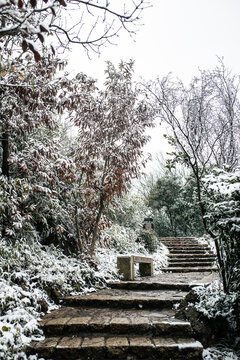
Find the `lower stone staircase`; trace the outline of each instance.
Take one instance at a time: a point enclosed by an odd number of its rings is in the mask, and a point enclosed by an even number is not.
[[[73,360],[89,360],[114,359],[137,360],[141,359],[148,360],[201,360],[203,347],[200,342],[195,340],[190,323],[186,321],[180,321],[175,318],[174,306],[180,302],[192,287],[202,283],[213,275],[211,271],[206,272],[206,267],[202,266],[204,272],[193,272],[165,273],[158,276],[135,281],[125,281],[109,283],[109,288],[91,294],[65,297],[62,301],[62,307],[48,314],[42,319],[41,326],[45,335],[45,340],[31,343],[28,349],[28,354],[35,354],[46,359]],[[192,240],[181,240],[180,248],[184,246],[184,256],[176,257],[170,250],[170,265],[168,269],[185,269],[186,257],[189,246],[193,246]],[[174,239],[164,241],[177,252]],[[205,256],[205,249],[201,248],[201,254]]]
[[[38,355],[47,359],[76,359],[80,360],[117,359],[135,360],[140,359],[159,359],[168,360],[192,359],[197,360],[202,358],[202,344],[193,338],[190,322],[176,320],[173,306],[185,297],[190,286],[186,284],[175,286],[165,283],[156,282],[152,284],[144,282],[136,282],[110,283],[111,289],[103,290],[93,294],[82,296],[71,296],[64,299],[64,306],[46,315],[40,323],[46,337],[44,341],[31,343],[29,353]],[[131,283],[133,283],[133,289],[131,289]]]
[[[216,263],[216,257],[208,245],[199,243],[199,241],[195,238],[167,237],[169,238],[160,238],[160,241],[169,249],[168,262],[168,267],[162,269],[163,271],[180,272],[202,272],[214,270],[217,270]]]

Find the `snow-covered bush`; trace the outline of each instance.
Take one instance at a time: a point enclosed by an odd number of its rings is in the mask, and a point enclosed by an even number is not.
[[[158,243],[158,239],[154,231],[147,230],[143,230],[140,234],[139,239],[140,242],[144,244],[144,246],[146,249],[150,254],[154,253],[157,249]]]
[[[221,346],[216,347],[218,348],[208,348],[203,350],[203,360],[239,360],[240,354],[239,352],[236,352],[229,348]]]
[[[127,192],[122,198],[116,199],[114,207],[110,207],[108,211],[109,217],[116,223],[126,228],[130,228],[136,231],[140,231],[143,227],[144,218],[153,216],[153,212],[151,208],[147,206],[145,201],[142,196],[131,191]]]
[[[38,321],[40,320],[41,312],[38,301],[43,299],[48,300],[48,298],[43,291],[35,289],[29,289],[25,290],[20,286],[15,284],[15,285],[6,280],[2,279],[0,282],[1,291],[0,292],[0,302],[1,306],[0,321],[0,358],[8,360],[17,359],[25,359],[26,357],[24,353],[24,345],[28,344],[31,340],[41,339],[42,333],[38,326]]]
[[[198,295],[199,301],[195,305],[196,309],[203,314],[209,318],[215,318],[219,316],[225,317],[229,320],[229,324],[232,326],[236,325],[236,318],[234,322],[235,313],[234,312],[234,305],[236,304],[237,294],[235,293],[228,294],[224,293],[221,283],[217,280],[216,280],[207,286],[200,286],[194,288],[194,292]]]
[[[221,338],[215,346],[216,347],[204,349],[203,354],[203,360],[215,360],[219,359],[228,360],[235,360],[239,359],[240,352],[239,343],[240,339],[238,336],[239,319],[238,314],[238,293],[225,294],[221,281],[217,280],[206,286],[201,286],[193,288],[193,290],[197,295],[198,300],[194,304],[190,304],[199,312],[209,319],[213,319],[214,322],[218,321],[218,327],[225,323],[223,333],[225,339]]]
[[[123,226],[118,224],[119,223],[114,223],[111,227],[103,231],[103,236],[105,239],[104,241],[109,244],[109,247],[113,249],[117,252],[121,254],[124,253],[133,252],[144,253],[147,251],[146,250],[142,244],[137,241],[138,240],[139,232],[135,230],[132,228]]]

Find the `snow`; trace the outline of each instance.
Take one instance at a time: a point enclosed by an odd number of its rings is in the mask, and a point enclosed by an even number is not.
[[[206,286],[200,286],[193,288],[194,292],[198,294],[200,301],[195,304],[196,309],[202,313],[209,318],[215,318],[218,316],[222,316],[227,318],[231,318],[233,311],[233,305],[236,299],[237,295],[236,293],[225,294],[223,290],[222,285],[219,280],[214,280],[212,283]]]
[[[198,341],[193,341],[195,342],[190,342],[178,344],[178,348],[181,349],[192,348],[196,347],[198,348],[202,348],[202,344]]]
[[[211,347],[213,348],[208,348],[203,350],[203,360],[220,360],[218,359],[225,360],[239,360],[239,356],[229,349],[221,350]]]
[[[0,0],[0,7],[2,7],[8,4],[8,0]]]

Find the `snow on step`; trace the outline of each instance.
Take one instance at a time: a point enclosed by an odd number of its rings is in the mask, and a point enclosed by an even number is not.
[[[123,281],[119,282],[110,282],[109,281],[108,286],[113,289],[136,290],[173,290],[190,291],[191,287],[193,286],[188,283],[176,282],[154,282],[148,281],[150,282],[142,281]]]
[[[78,359],[82,356],[89,356],[91,360],[108,358],[111,359],[120,359],[127,355],[137,356],[137,359],[158,359],[160,355],[162,360],[176,359],[177,360],[183,359],[196,360],[201,359],[203,347],[199,342],[191,338],[171,338],[163,337],[137,336],[82,336],[70,337],[65,336],[61,337],[55,337],[47,338],[40,343],[32,343],[31,350],[37,352],[41,356],[46,358],[61,359]]]
[[[107,306],[117,308],[121,307],[126,308],[132,308],[130,307],[139,308],[143,307],[150,308],[161,308],[166,307],[170,308],[176,303],[183,299],[186,296],[187,292],[179,291],[167,290],[163,291],[159,290],[145,291],[129,291],[121,290],[115,289],[117,290],[102,290],[94,294],[83,295],[75,296],[70,296],[63,298],[64,304],[68,306],[94,306],[105,307]]]
[[[167,272],[177,272],[181,273],[188,272],[207,272],[216,271],[218,270],[217,267],[168,267],[166,268],[162,268],[162,271]]]
[[[97,333],[126,334],[144,334],[150,332],[154,335],[168,334],[183,335],[191,335],[192,331],[190,323],[187,321],[181,321],[174,319],[168,319],[168,320],[149,314],[149,316],[128,316],[114,314],[111,316],[102,316],[101,314],[98,316],[79,316],[71,318],[68,317],[64,318],[54,318],[44,322],[42,325],[45,335],[60,335],[64,334],[66,335],[83,332],[84,333],[92,333],[97,332]]]

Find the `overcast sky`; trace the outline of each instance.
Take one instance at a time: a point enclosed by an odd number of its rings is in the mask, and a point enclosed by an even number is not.
[[[103,81],[104,77],[105,61],[109,60],[116,64],[123,60],[135,59],[135,77],[142,77],[147,80],[153,79],[164,76],[170,72],[187,83],[198,72],[198,68],[205,69],[214,67],[217,63],[217,56],[224,58],[225,65],[235,73],[240,75],[240,0],[152,0],[152,8],[146,9],[142,14],[142,21],[144,25],[140,27],[134,41],[121,31],[119,38],[115,41],[119,44],[115,46],[109,46],[103,49],[99,58],[92,54],[92,60],[88,59],[85,53],[78,48],[74,48],[70,63],[70,68],[77,72],[82,71],[93,77]],[[153,153],[164,150],[167,146],[154,130],[152,142],[146,149]]]

